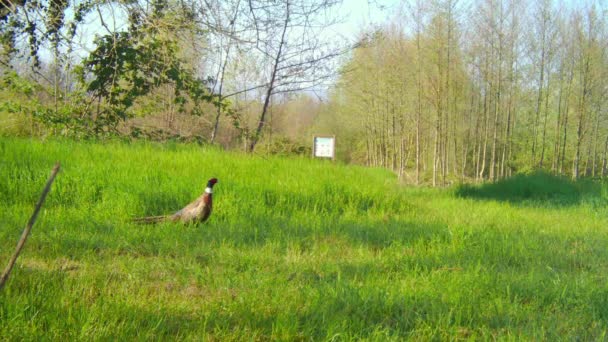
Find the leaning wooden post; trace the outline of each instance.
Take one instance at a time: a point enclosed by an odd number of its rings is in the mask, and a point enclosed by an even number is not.
[[[9,276],[10,273],[26,241],[31,229],[35,222],[39,212],[42,206],[54,180],[60,168],[60,164],[58,162],[54,167],[52,171],[51,175],[46,184],[44,188],[37,204],[34,211],[25,228],[17,245],[15,252],[11,258],[7,266],[2,274],[0,278],[0,290],[2,289]]]

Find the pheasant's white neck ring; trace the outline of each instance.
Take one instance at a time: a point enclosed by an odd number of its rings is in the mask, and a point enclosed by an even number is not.
[[[205,189],[205,193],[212,194],[213,192],[211,187],[208,187]]]

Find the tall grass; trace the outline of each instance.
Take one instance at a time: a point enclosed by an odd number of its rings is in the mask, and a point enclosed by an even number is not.
[[[479,185],[464,184],[456,187],[455,192],[456,196],[484,199],[490,199],[515,203],[536,205],[543,204],[549,204],[554,206],[579,204],[583,201],[588,202],[600,201],[604,202],[605,197],[602,196],[602,186],[597,182],[585,179],[574,181],[564,176],[558,176],[542,171],[535,171],[535,172],[523,174],[518,174],[510,178],[491,183],[487,183]]]
[[[299,158],[264,158],[193,146],[113,143],[104,144],[0,138],[0,263],[7,261],[54,161],[61,160],[63,167],[16,268],[0,296],[0,340],[76,339],[129,340],[137,339],[236,340],[336,340],[469,339],[605,339],[608,326],[608,212],[599,202],[575,201],[565,205],[539,199],[535,202],[504,201],[490,196],[455,196],[453,191],[400,187],[392,174],[383,170],[345,166]],[[170,213],[199,195],[210,176],[220,180],[214,191],[214,211],[208,223],[192,227],[169,223],[154,226],[131,225],[131,217]],[[601,190],[594,197],[603,199]]]

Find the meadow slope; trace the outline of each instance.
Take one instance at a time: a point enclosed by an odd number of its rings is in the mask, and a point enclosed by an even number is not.
[[[0,138],[0,268],[5,266],[55,161],[62,161],[62,169],[9,282],[0,294],[0,340],[127,340],[140,339],[231,340],[315,340],[490,339],[605,340],[608,327],[608,213],[605,191],[582,192],[563,201],[551,201],[551,193],[542,199],[475,197],[470,187],[462,191],[402,187],[389,171],[339,165],[302,158],[263,158],[195,146],[110,143],[104,144]],[[207,223],[193,227],[170,223],[140,227],[129,222],[132,217],[169,213],[198,196],[211,176],[219,178],[214,194],[214,212]]]

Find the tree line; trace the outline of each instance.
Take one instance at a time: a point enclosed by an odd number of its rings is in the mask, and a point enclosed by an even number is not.
[[[342,75],[331,93],[324,124],[350,138],[349,147],[343,154],[368,165],[391,168],[409,182],[442,185],[464,180],[497,180],[519,172],[541,169],[573,177],[605,177],[608,172],[608,55],[607,10],[598,3],[573,4],[547,0],[529,1],[513,0],[477,0],[469,2],[454,0],[411,0],[403,3],[402,11],[388,24],[371,30],[362,35],[357,48],[342,69]]]
[[[158,131],[249,151],[262,147],[288,153],[306,153],[311,133],[336,134],[341,160],[392,169],[406,182],[439,186],[459,181],[494,181],[520,172],[541,169],[572,177],[605,177],[608,172],[608,119],[606,105],[608,89],[608,12],[601,2],[572,3],[553,0],[403,0],[396,14],[384,25],[364,28],[353,46],[327,31],[339,22],[340,0],[135,0],[123,1],[95,0],[0,0],[0,134],[14,126],[26,134],[55,134],[82,137],[126,136],[147,137]],[[306,96],[304,91],[325,87],[316,97]]]

